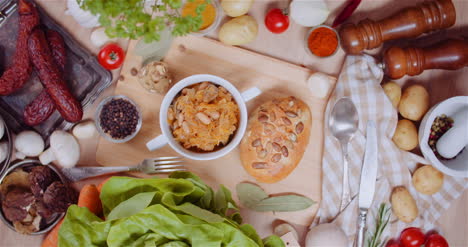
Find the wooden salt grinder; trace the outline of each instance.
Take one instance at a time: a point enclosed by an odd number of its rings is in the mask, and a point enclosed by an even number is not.
[[[385,52],[382,63],[386,75],[392,79],[398,79],[406,75],[410,75],[412,76],[421,74],[424,70],[433,69],[456,70],[468,66],[468,41],[466,40],[450,39],[425,48],[416,48],[412,47],[403,49],[398,47],[392,47]]]
[[[372,49],[378,47],[385,41],[403,38],[409,38],[416,37],[422,34],[436,30],[447,28],[455,24],[456,16],[455,8],[451,0],[437,0],[430,2],[426,2],[414,7],[410,7],[402,10],[394,15],[380,21],[373,21],[369,19],[365,19],[356,25],[352,24],[347,24],[343,26],[340,31],[341,45],[345,52],[352,54],[358,54],[366,49]]]

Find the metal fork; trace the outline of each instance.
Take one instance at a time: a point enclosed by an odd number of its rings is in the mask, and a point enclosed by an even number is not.
[[[148,174],[160,174],[169,173],[177,171],[186,171],[184,165],[180,164],[183,161],[178,157],[159,157],[161,158],[147,159],[143,160],[142,162],[135,166],[123,167],[85,167],[65,168],[61,170],[64,176],[65,176],[70,180],[74,182],[79,181],[86,178],[98,176],[106,174],[124,172],[140,172]]]

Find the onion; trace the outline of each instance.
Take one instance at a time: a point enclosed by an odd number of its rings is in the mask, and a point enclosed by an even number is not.
[[[290,15],[293,20],[298,24],[304,26],[310,27],[319,25],[325,22],[330,12],[327,7],[323,0],[293,0],[290,6]]]
[[[231,17],[237,17],[243,15],[247,13],[251,7],[253,3],[253,0],[222,0],[221,5],[223,9],[226,14],[227,15]]]
[[[72,16],[80,25],[86,28],[89,28],[96,27],[100,25],[99,20],[99,16],[94,16],[91,12],[83,10],[78,3],[77,0],[67,0],[67,10],[65,13]]]

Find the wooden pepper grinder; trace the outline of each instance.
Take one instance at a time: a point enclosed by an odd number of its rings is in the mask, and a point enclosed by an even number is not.
[[[468,41],[466,40],[450,39],[425,48],[416,48],[412,47],[408,48],[390,47],[384,54],[382,64],[386,75],[392,79],[398,79],[406,75],[410,75],[412,76],[421,74],[424,70],[433,69],[456,70],[468,66]]]
[[[341,45],[345,52],[352,54],[358,54],[366,49],[371,49],[379,47],[385,41],[403,38],[409,38],[416,37],[424,33],[446,28],[455,24],[456,18],[456,13],[455,8],[451,0],[437,0],[423,3],[418,6],[404,9],[394,15],[380,21],[374,21],[367,19],[362,21],[357,25],[351,24],[347,24],[343,26],[340,31]]]

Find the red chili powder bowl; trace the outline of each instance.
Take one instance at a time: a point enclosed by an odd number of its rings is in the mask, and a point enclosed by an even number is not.
[[[333,55],[337,51],[339,40],[337,32],[333,29],[329,27],[325,26],[318,26],[311,31],[308,35],[307,40],[307,47],[310,52],[315,55],[319,57],[327,57]]]

